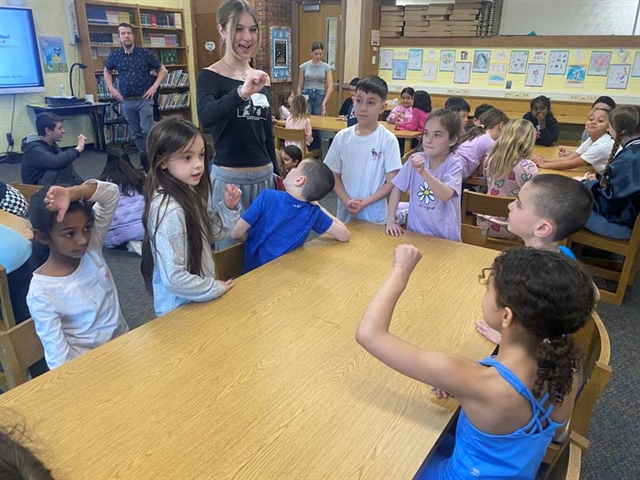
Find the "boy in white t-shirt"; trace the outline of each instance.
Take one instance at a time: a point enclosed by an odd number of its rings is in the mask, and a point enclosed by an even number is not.
[[[338,132],[325,158],[325,162],[334,173],[335,181],[334,191],[339,198],[337,216],[339,220],[346,223],[353,218],[379,224],[385,224],[387,215],[387,198],[393,187],[392,181],[402,166],[398,141],[395,136],[378,121],[379,115],[386,109],[387,83],[378,76],[370,76],[358,81],[354,103],[355,112],[358,123]]]
[[[559,170],[570,169],[591,165],[596,172],[601,174],[603,173],[613,146],[614,141],[607,132],[609,127],[609,110],[602,108],[594,108],[591,112],[585,125],[585,129],[589,136],[586,141],[581,144],[575,152],[568,152],[565,147],[559,147],[558,152],[559,159],[545,159],[541,156],[537,156],[532,159],[539,167]]]

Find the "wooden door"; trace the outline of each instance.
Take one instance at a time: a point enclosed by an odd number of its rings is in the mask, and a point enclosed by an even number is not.
[[[320,3],[320,10],[312,12],[304,12],[302,3],[298,5],[298,46],[297,50],[298,54],[298,62],[293,64],[295,68],[311,58],[310,48],[312,43],[319,40],[325,47],[324,54],[324,61],[328,62],[329,49],[328,40],[328,24],[327,19],[332,18],[337,19],[337,24],[335,29],[336,39],[335,56],[336,54],[335,68],[332,72],[334,84],[334,91],[327,105],[327,114],[333,116],[337,116],[339,111],[338,98],[338,88],[340,76],[342,69],[342,50],[343,48],[341,35],[342,29],[341,6],[341,1],[331,2],[329,1]]]
[[[192,0],[192,7],[194,22],[194,47],[195,51],[194,55],[196,63],[195,75],[201,70],[218,61],[222,55],[220,36],[217,29],[217,13],[218,9],[224,0]],[[216,48],[212,51],[208,50],[205,46],[208,42],[213,42]]]

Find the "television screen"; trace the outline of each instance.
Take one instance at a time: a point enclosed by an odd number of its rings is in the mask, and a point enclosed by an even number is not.
[[[8,94],[45,91],[44,80],[32,12],[31,9],[0,6],[0,94]]]

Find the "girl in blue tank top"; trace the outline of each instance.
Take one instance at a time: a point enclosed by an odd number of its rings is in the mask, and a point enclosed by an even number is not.
[[[595,305],[595,293],[589,273],[576,262],[559,253],[519,246],[498,256],[490,269],[485,269],[481,277],[487,288],[482,301],[482,315],[490,326],[501,333],[502,341],[498,355],[478,362],[453,354],[422,350],[391,334],[389,328],[394,308],[422,254],[410,244],[396,247],[392,271],[368,307],[358,327],[356,339],[368,352],[398,372],[430,385],[438,396],[452,395],[459,401],[461,408],[453,446],[446,452],[446,444],[433,453],[419,475],[420,479],[534,479],[551,439],[561,433],[572,411],[577,391],[577,375],[580,353],[567,335],[579,329],[587,322]]]

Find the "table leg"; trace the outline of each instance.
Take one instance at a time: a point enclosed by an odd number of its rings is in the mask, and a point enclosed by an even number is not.
[[[411,144],[412,138],[405,138],[404,154],[407,154],[411,149]]]

